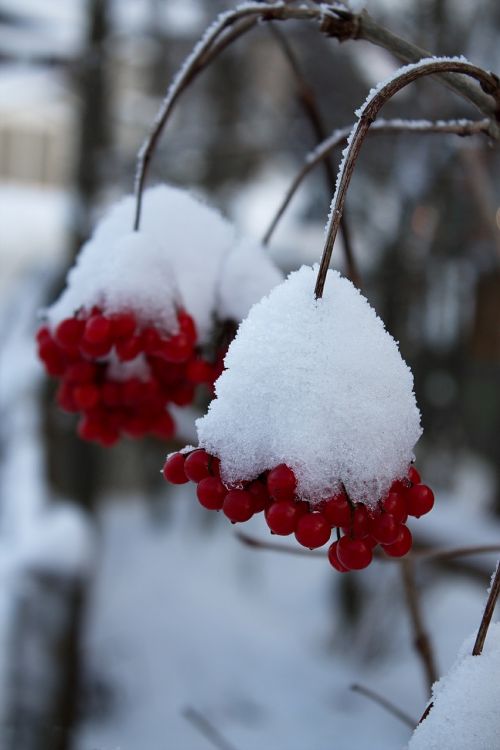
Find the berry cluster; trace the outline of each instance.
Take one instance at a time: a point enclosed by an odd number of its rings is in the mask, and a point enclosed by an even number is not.
[[[406,524],[408,516],[420,517],[430,511],[434,503],[434,495],[429,487],[420,483],[420,474],[411,466],[406,479],[395,481],[387,494],[375,508],[369,508],[362,503],[353,503],[344,491],[313,506],[296,497],[296,476],[286,464],[281,464],[250,482],[245,482],[238,488],[227,488],[220,479],[220,459],[209,455],[204,449],[197,449],[189,453],[174,453],[168,457],[163,468],[163,476],[172,484],[182,484],[191,481],[197,484],[197,496],[201,505],[210,510],[222,510],[232,523],[248,521],[255,513],[264,512],[271,533],[284,536],[294,534],[300,544],[311,549],[321,547],[330,541],[332,530],[336,528],[337,538],[328,549],[328,558],[332,566],[340,572],[363,569],[371,563],[374,549],[378,544],[387,556],[402,558],[412,547],[412,535]]]
[[[196,353],[197,332],[193,319],[183,309],[177,312],[179,331],[174,335],[166,334],[154,325],[142,325],[133,312],[106,313],[94,306],[90,311],[80,310],[73,317],[62,320],[52,332],[46,325],[37,332],[38,352],[48,374],[61,380],[56,396],[59,406],[66,411],[82,414],[77,431],[81,438],[112,446],[123,434],[136,438],[149,434],[165,439],[172,437],[176,426],[166,406],[170,403],[184,407],[192,402],[197,384],[206,384],[210,389],[222,370],[222,355],[214,365]],[[140,375],[128,376],[125,364],[136,360],[142,363]]]

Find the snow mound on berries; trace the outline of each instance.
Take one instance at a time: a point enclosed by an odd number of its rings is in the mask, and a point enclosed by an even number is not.
[[[246,315],[251,305],[282,280],[281,274],[259,245],[238,236],[235,228],[216,210],[208,206],[184,190],[165,185],[158,185],[144,191],[140,229],[140,233],[151,246],[149,253],[140,253],[137,262],[142,271],[134,267],[134,280],[125,261],[112,283],[129,291],[150,288],[150,302],[155,315],[171,294],[170,289],[174,280],[178,303],[182,304],[195,321],[200,344],[209,339],[215,315],[223,319],[233,315],[238,322]],[[96,264],[104,258],[118,238],[129,232],[134,220],[135,210],[135,197],[127,196],[113,206],[97,225],[91,241],[82,251],[78,264],[91,274],[96,270]],[[164,274],[170,278],[169,283],[158,293]],[[135,304],[135,294],[129,297],[129,307]]]
[[[428,716],[416,729],[408,746],[408,750],[492,750],[499,746],[500,730],[500,681],[497,677],[500,673],[500,622],[490,626],[484,648],[480,656],[471,656],[475,635],[465,641],[454,665],[449,672],[434,685],[432,699],[434,704]]]
[[[313,292],[318,268],[302,267],[251,309],[229,349],[225,360],[226,370],[216,383],[216,397],[205,416],[196,422],[200,445],[220,458],[223,479],[232,484],[251,479],[281,463],[289,465],[297,475],[299,495],[314,502],[327,497],[344,484],[352,499],[373,505],[383,496],[394,479],[405,476],[413,456],[413,447],[421,434],[420,417],[413,391],[413,376],[400,355],[397,345],[367,301],[351,283],[336,272],[329,270],[323,299],[315,300]]]
[[[83,306],[89,309],[96,304],[106,312],[118,312],[133,309],[142,321],[155,322],[169,332],[176,331],[177,322],[175,305],[179,303],[179,295],[174,286],[171,268],[163,258],[161,246],[142,232],[132,232],[111,238],[105,243],[93,238],[83,246],[75,265],[68,274],[67,285],[61,296],[47,312],[48,321],[54,327],[62,320],[73,316],[76,311]]]

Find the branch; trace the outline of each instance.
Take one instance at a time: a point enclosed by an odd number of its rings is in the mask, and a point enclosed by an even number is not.
[[[488,630],[493,614],[497,600],[500,594],[500,563],[497,562],[496,568],[485,609],[482,618],[472,653],[474,655],[481,655]]]
[[[255,549],[278,552],[288,554],[299,556],[316,557],[324,558],[326,554],[317,550],[311,550],[301,547],[296,547],[288,544],[284,544],[262,541],[244,532],[236,532],[237,539],[245,545]]]
[[[415,579],[414,565],[411,558],[401,559],[400,567],[405,594],[406,602],[413,630],[414,645],[422,664],[429,692],[438,678],[433,647],[424,625],[419,595]]]
[[[317,299],[322,297],[327,273],[344,206],[346,194],[361,147],[373,121],[384,104],[403,88],[422,77],[442,72],[451,72],[462,73],[478,81],[483,89],[488,91],[494,99],[496,104],[500,103],[500,90],[498,78],[478,67],[462,60],[447,58],[433,58],[400,69],[390,81],[372,93],[358,112],[359,119],[349,136],[344,160],[341,164],[335,193],[333,199],[327,229],[327,235],[314,292]]]
[[[416,724],[416,720],[407,714],[387,699],[371,689],[358,684],[354,684],[350,686],[351,691],[358,693],[371,700],[375,703],[379,705],[401,721],[413,730]]]
[[[436,134],[445,133],[466,136],[482,133],[489,134],[490,121],[486,119],[476,121],[462,120],[441,121],[431,122],[424,120],[405,121],[400,119],[386,120],[381,119],[374,122],[369,131],[370,135],[389,133],[425,133]],[[335,148],[345,143],[354,125],[337,130],[306,155],[303,165],[293,179],[262,240],[263,244],[268,244],[280,220],[302,182],[313,169],[330,155]]]
[[[191,723],[217,750],[235,750],[235,746],[229,743],[223,735],[219,731],[202,713],[191,707],[186,707],[182,713],[185,719]]]

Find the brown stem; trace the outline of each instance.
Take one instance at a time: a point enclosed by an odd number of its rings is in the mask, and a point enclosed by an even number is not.
[[[485,640],[495,607],[498,598],[500,594],[500,563],[497,563],[496,569],[490,589],[485,609],[481,621],[475,643],[473,649],[472,654],[476,656],[481,654],[483,649]]]
[[[326,553],[314,550],[310,550],[300,547],[295,547],[291,545],[262,541],[243,532],[236,532],[236,536],[240,542],[252,548],[289,554],[298,556],[317,557],[324,558]]]
[[[409,615],[412,626],[415,648],[421,661],[429,692],[437,679],[437,673],[433,648],[428,634],[425,629],[418,590],[416,584],[414,566],[413,561],[409,558],[401,560],[400,565],[401,574],[405,593],[405,597]]]
[[[371,689],[358,684],[354,684],[349,687],[353,692],[357,692],[382,707],[405,724],[413,729],[416,723],[415,719],[407,714],[387,699]]]
[[[361,147],[373,121],[384,104],[403,88],[422,77],[442,72],[462,73],[476,79],[481,85],[494,99],[496,105],[500,100],[500,89],[497,77],[472,64],[458,60],[436,59],[403,69],[397,74],[363,105],[359,119],[349,138],[348,150],[340,171],[328,223],[326,239],[315,288],[315,298],[322,298],[327,273],[330,263],[333,247],[340,223],[347,191]]]
[[[218,750],[235,750],[235,746],[228,742],[228,741],[212,723],[199,711],[191,707],[188,707],[183,710],[183,717],[188,721]]]
[[[306,80],[301,70],[296,56],[287,39],[275,25],[271,23],[269,29],[279,45],[287,61],[294,76],[300,101],[305,114],[309,120],[319,145],[325,139],[327,133],[313,89]],[[348,278],[359,288],[361,288],[361,278],[354,256],[350,233],[344,215],[340,227],[342,234],[347,273]],[[335,171],[329,158],[324,158],[322,162],[325,174],[327,189],[332,193],[335,188]]]
[[[474,135],[480,133],[488,134],[490,121],[486,119],[475,121],[459,121],[429,122],[424,120],[418,121],[406,121],[398,119],[375,121],[369,131],[369,135],[393,133],[447,133],[462,136]],[[354,126],[351,126],[337,130],[306,155],[303,165],[293,179],[262,240],[262,244],[268,244],[279,222],[300,185],[310,172],[333,152],[335,148],[345,143],[349,134]]]

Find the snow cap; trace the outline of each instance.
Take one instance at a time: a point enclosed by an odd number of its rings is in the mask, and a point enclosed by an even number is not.
[[[199,444],[221,460],[222,478],[232,485],[251,479],[281,463],[286,463],[296,473],[299,496],[312,502],[320,501],[345,486],[352,499],[374,505],[387,491],[393,481],[406,475],[415,444],[421,434],[420,415],[414,398],[412,374],[400,355],[397,345],[367,301],[353,285],[336,271],[328,271],[323,299],[316,300],[313,293],[318,268],[303,266],[252,308],[229,348],[225,361],[226,369],[216,383],[216,397],[205,416],[197,421]]]

